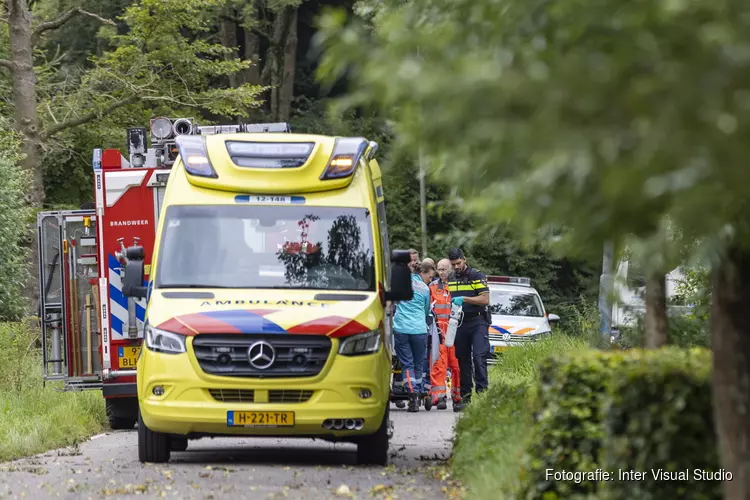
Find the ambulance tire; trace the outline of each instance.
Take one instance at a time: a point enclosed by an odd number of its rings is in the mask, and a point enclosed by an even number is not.
[[[390,418],[389,405],[387,405],[383,420],[379,428],[374,434],[359,438],[357,442],[357,463],[360,465],[370,465],[387,466],[390,442],[390,436],[388,431]]]
[[[139,461],[143,463],[147,462],[152,463],[165,463],[169,461],[171,449],[169,435],[151,430],[146,427],[139,411],[138,424],[138,449]]]
[[[187,450],[188,446],[188,439],[185,437],[172,436],[170,439],[170,447],[171,451],[183,452]]]

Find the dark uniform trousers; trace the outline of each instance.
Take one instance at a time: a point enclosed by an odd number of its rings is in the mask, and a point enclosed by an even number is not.
[[[459,326],[455,339],[455,349],[459,364],[460,380],[460,387],[462,398],[465,402],[469,401],[476,380],[476,392],[480,393],[488,388],[488,374],[487,363],[490,352],[488,325],[482,313],[464,314],[463,323]]]

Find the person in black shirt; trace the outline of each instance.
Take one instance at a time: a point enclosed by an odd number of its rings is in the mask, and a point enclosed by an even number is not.
[[[464,405],[469,403],[475,382],[477,394],[488,388],[488,376],[487,361],[490,350],[488,327],[490,323],[488,308],[490,295],[486,277],[482,272],[467,265],[465,257],[460,248],[454,248],[449,251],[448,257],[454,270],[449,277],[448,284],[452,303],[462,305],[463,317],[455,338],[455,351],[459,366],[462,403],[454,406],[454,411],[461,411]]]

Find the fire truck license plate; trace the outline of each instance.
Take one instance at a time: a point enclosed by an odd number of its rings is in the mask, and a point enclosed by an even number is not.
[[[227,411],[227,426],[252,427],[290,427],[295,425],[294,412],[266,412],[244,411]]]
[[[118,351],[119,367],[122,368],[135,369],[137,360],[140,352],[141,346],[128,346],[124,347],[120,346],[122,347],[118,347]]]

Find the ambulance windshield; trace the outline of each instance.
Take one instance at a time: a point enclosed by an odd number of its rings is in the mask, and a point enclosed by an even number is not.
[[[300,205],[234,205],[230,206],[169,206],[166,211],[156,281],[157,288],[289,288],[374,291],[376,286],[373,242],[369,210],[362,208],[319,207]]]
[[[537,294],[526,292],[518,292],[507,290],[491,290],[490,295],[490,314],[497,315],[535,317],[543,317],[542,308]]]

